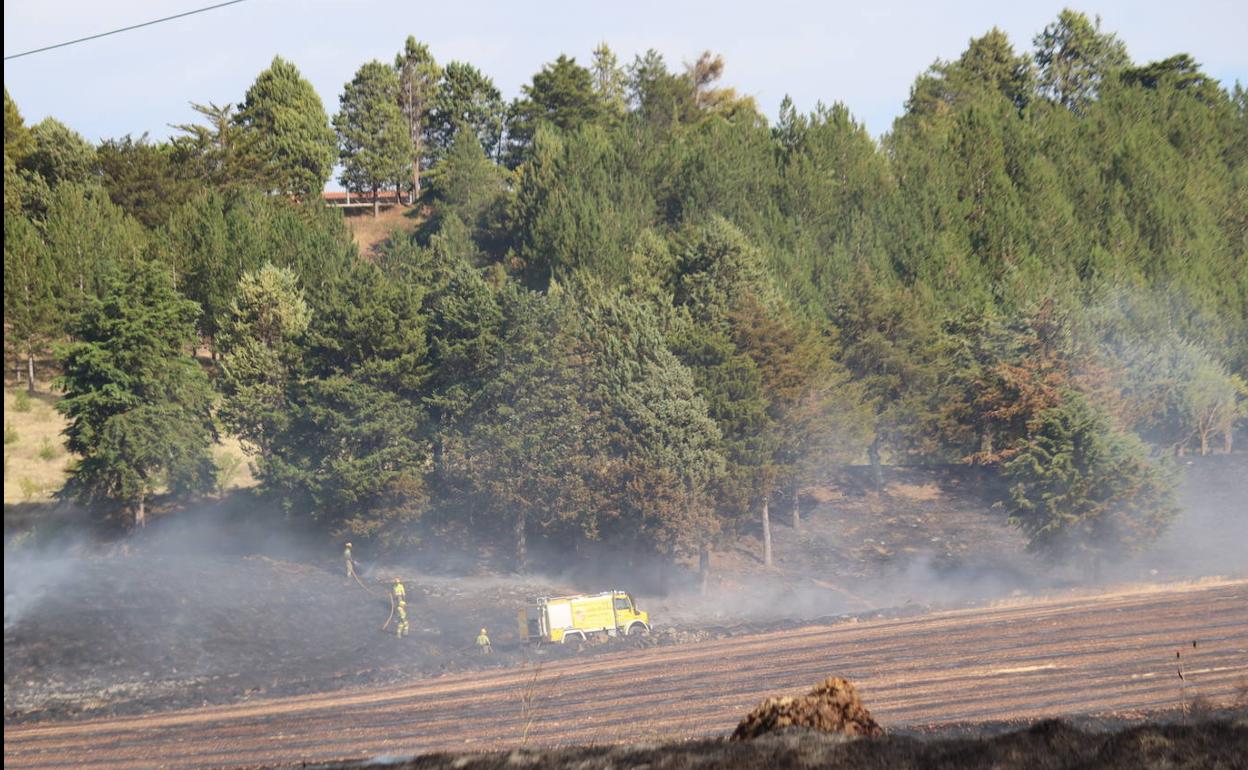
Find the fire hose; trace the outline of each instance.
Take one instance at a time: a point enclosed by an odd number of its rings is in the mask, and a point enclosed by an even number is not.
[[[388,628],[393,618],[395,610],[394,594],[388,592],[388,597],[390,601],[390,612],[386,621],[379,630],[384,631]],[[370,594],[374,594],[374,591],[361,581],[353,565],[351,571],[351,576],[360,587]]]
[[[390,603],[390,612],[386,621],[383,625],[380,630],[385,632],[394,616],[395,606],[394,596],[391,592],[389,595]]]

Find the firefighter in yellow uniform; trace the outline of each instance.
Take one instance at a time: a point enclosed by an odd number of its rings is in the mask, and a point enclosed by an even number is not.
[[[482,628],[476,640],[476,641],[480,654],[484,655],[492,652],[491,642],[488,636],[486,628]]]
[[[405,602],[405,588],[399,577],[395,577],[393,580],[392,592],[393,598],[396,604]]]
[[[399,600],[396,610],[398,618],[398,622],[396,626],[396,635],[398,639],[409,634],[409,625],[405,600]]]

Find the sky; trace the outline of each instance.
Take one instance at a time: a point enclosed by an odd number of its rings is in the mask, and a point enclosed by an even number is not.
[[[169,125],[195,121],[189,102],[238,103],[255,76],[278,54],[294,62],[315,87],[332,115],[343,86],[361,63],[374,58],[390,62],[409,34],[427,43],[439,61],[466,60],[490,75],[509,99],[545,64],[564,52],[587,65],[595,45],[606,41],[624,64],[650,47],[660,51],[674,70],[708,48],[725,56],[724,84],[753,96],[770,120],[787,93],[801,110],[842,101],[875,137],[887,131],[901,110],[915,77],[938,59],[956,59],[970,39],[996,26],[1005,31],[1018,51],[1031,50],[1031,39],[1059,14],[1064,2],[855,2],[691,2],[636,0],[608,5],[589,2],[405,2],[401,0],[247,0],[241,4],[4,63],[4,83],[29,124],[52,115],[93,141],[130,134],[163,138],[175,133]],[[1135,62],[1146,62],[1186,51],[1227,86],[1248,80],[1248,3],[1103,0],[1066,0],[1079,11],[1103,17],[1103,28],[1120,35]],[[4,54],[8,55],[209,5],[221,0],[6,0],[4,7]]]

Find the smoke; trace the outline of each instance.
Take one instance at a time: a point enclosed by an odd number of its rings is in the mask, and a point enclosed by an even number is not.
[[[23,552],[9,552],[7,547],[4,562],[4,630],[7,632],[16,626],[27,614],[50,594],[63,590],[72,583],[79,563],[78,557],[68,555],[56,556]]]

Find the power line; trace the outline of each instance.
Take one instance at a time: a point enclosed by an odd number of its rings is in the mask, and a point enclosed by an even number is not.
[[[243,2],[246,0],[230,0],[221,3],[138,24],[133,25],[85,37],[27,51],[20,53],[2,57],[5,61],[76,44],[144,27],[150,26]]]

